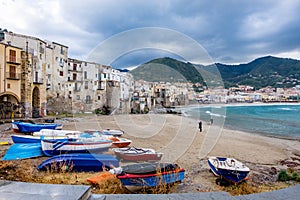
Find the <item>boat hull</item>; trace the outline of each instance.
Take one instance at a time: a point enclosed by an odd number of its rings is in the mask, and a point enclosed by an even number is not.
[[[119,163],[118,161],[114,156],[102,154],[63,154],[61,155],[55,156],[48,159],[44,161],[38,166],[38,170],[65,170],[81,172],[87,172],[91,171],[96,172],[103,171],[104,168],[108,170],[112,167],[110,166],[119,167]]]
[[[67,141],[47,140],[43,140],[41,141],[43,153],[48,156],[50,156],[68,153],[96,153],[106,151],[110,148],[111,144],[112,144],[111,141],[107,140],[93,142],[71,141]]]
[[[144,188],[163,186],[165,186],[173,183],[180,182],[184,179],[185,170],[183,169],[179,169],[177,170],[164,172],[160,173],[150,174],[129,174],[121,175],[117,176],[125,187],[129,190],[134,192],[135,191],[140,190]]]
[[[20,143],[16,144],[13,144],[7,151],[2,160],[17,160],[31,158],[42,156],[44,155],[41,148],[41,143]]]
[[[54,139],[58,141],[67,141],[68,139],[69,138],[60,137],[60,138],[44,136],[38,136],[22,135],[12,135],[11,137],[13,142],[16,143],[39,143],[42,141],[40,140],[47,139]]]
[[[225,164],[220,164],[220,162],[224,162],[228,159],[226,158],[216,157],[212,157],[208,159],[208,164],[210,167],[214,175],[221,178],[234,183],[238,183],[246,179],[249,173],[249,168],[245,167],[232,166],[230,167],[224,167]],[[237,161],[235,160],[235,162],[239,162]]]
[[[164,154],[156,152],[151,149],[137,149],[137,151],[135,151],[131,150],[136,148],[116,148],[118,149],[114,149],[115,154],[119,160],[128,161],[160,161],[163,155]]]
[[[12,122],[13,126],[13,130],[16,131],[17,131],[14,125],[16,125],[17,126],[19,130],[18,131],[22,133],[28,133],[37,132],[43,129],[56,129],[58,127],[62,127],[62,124],[35,124],[24,122]]]

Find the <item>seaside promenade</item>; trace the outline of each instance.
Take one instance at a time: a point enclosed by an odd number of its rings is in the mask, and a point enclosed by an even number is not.
[[[159,194],[92,194],[90,186],[70,185],[62,185],[29,183],[8,181],[0,181],[0,200],[15,200],[19,199],[36,200],[42,199],[45,200],[73,200],[77,199],[86,200],[123,200],[121,199],[134,200],[138,199],[149,200],[154,199],[159,200],[170,199],[174,200],[185,199],[199,200],[203,199],[234,200],[261,200],[265,199],[280,200],[284,200],[288,199],[291,200],[300,198],[300,184],[287,188],[270,192],[266,192],[254,194],[247,195],[233,196],[225,192],[210,192],[188,193]]]

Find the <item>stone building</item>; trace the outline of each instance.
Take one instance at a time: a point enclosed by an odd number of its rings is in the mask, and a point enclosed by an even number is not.
[[[1,66],[3,71],[1,79],[3,80],[3,85],[1,89],[2,102],[6,102],[6,107],[1,109],[2,113],[7,113],[4,118],[25,117],[38,117],[46,115],[46,84],[44,79],[45,75],[45,42],[36,38],[13,33],[5,30],[1,30],[0,38],[2,51],[0,53],[1,57],[3,57]],[[9,96],[7,94],[11,92]]]

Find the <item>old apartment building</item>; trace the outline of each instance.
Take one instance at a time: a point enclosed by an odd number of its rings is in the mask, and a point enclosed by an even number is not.
[[[41,39],[34,37],[15,33],[0,29],[0,40],[1,44],[0,57],[0,68],[1,72],[0,77],[1,81],[0,86],[0,106],[1,118],[30,117],[46,116],[48,112],[52,114],[59,113],[71,113],[90,112],[105,107],[109,112],[128,113],[130,110],[130,101],[131,97],[129,91],[133,91],[133,78],[131,74],[121,72],[106,65],[69,58],[68,53],[69,48],[65,45]]]

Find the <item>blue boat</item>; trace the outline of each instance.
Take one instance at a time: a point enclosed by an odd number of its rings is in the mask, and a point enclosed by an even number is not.
[[[234,183],[238,183],[244,180],[246,180],[248,175],[250,171],[250,169],[241,162],[233,158],[219,157],[209,157],[208,162],[209,165],[211,169],[214,174],[215,175],[221,178]]]
[[[14,128],[15,133],[16,132],[27,133],[37,132],[43,129],[54,129],[61,128],[62,126],[62,124],[37,124],[24,122],[18,121],[16,122],[12,122],[13,126],[13,127],[17,126],[18,130]]]
[[[87,172],[92,171],[96,172],[103,171],[103,169],[107,169],[107,170],[111,169],[112,165],[114,167],[119,167],[119,162],[115,157],[111,155],[99,154],[63,154],[61,155],[55,156],[48,159],[44,161],[38,166],[38,170],[65,170],[81,172]]]
[[[20,143],[16,144],[13,144],[7,151],[2,160],[13,160],[24,159],[42,156],[44,155],[41,148],[41,143]]]
[[[129,190],[133,192],[143,189],[168,185],[173,183],[180,182],[184,179],[185,170],[177,165],[168,163],[142,163],[138,164],[134,164],[122,167],[122,172],[119,174],[117,176],[125,187]]]
[[[61,137],[45,136],[41,135],[41,136],[22,135],[12,135],[11,137],[13,142],[16,143],[39,143],[42,141],[40,140],[47,139],[54,139],[58,141],[68,141],[69,139],[65,137]]]

